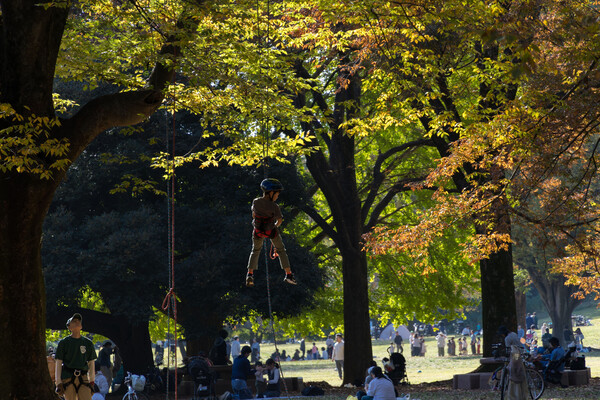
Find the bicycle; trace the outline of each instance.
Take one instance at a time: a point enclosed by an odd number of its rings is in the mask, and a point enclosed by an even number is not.
[[[545,389],[545,383],[542,375],[535,367],[533,363],[529,361],[530,355],[523,350],[519,356],[525,359],[522,360],[525,368],[525,372],[529,394],[532,400],[536,400],[540,398]],[[510,360],[510,349],[505,349],[505,356],[496,356],[496,358],[502,361],[503,365],[497,368],[493,373],[491,378],[492,386],[492,390],[499,390],[501,400],[504,400],[508,391],[509,377],[509,372],[508,368]],[[499,349],[499,345],[492,345],[492,347],[497,353]]]
[[[128,389],[126,394],[124,395],[122,400],[149,400],[149,399],[146,395],[142,393],[138,393],[133,387],[132,382],[132,376],[131,372],[127,372],[127,376],[124,378],[124,382],[126,385]]]

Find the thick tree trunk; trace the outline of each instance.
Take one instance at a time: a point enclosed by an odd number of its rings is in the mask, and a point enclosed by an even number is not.
[[[201,319],[195,314],[196,310],[191,307],[189,309],[182,303],[177,314],[181,316],[180,323],[185,330],[186,334],[185,339],[186,340],[187,352],[189,356],[197,356],[201,351],[207,356],[218,335],[219,330],[223,328],[223,319],[217,315],[206,313]]]
[[[359,251],[354,251],[354,256],[343,257],[342,264],[345,278],[344,283],[344,326],[345,338],[344,355],[345,359],[343,383],[353,383],[357,380],[362,381],[372,356],[372,352],[369,319],[369,307],[367,273],[367,264],[365,254]]]
[[[541,270],[532,268],[528,269],[535,287],[539,293],[552,321],[552,334],[560,339],[561,346],[569,345],[564,341],[564,329],[572,329],[572,322],[571,317],[574,310],[582,301],[572,297],[573,291],[571,287],[565,285],[565,278],[561,276],[544,274]]]
[[[501,340],[497,334],[498,328],[502,325],[506,326],[509,330],[516,331],[517,321],[513,268],[512,247],[509,243],[507,249],[500,249],[487,258],[480,261],[482,310],[483,342],[483,357],[492,357],[492,344],[497,343]],[[497,197],[492,203],[494,231],[490,232],[486,226],[476,225],[476,233],[481,234],[497,233],[511,235],[511,222],[507,210],[506,198]]]
[[[526,327],[526,294],[521,291],[518,288],[515,292],[516,309],[517,317],[517,324]]]
[[[116,316],[87,309],[77,308],[62,308],[58,312],[47,316],[47,324],[49,329],[64,329],[66,320],[75,312],[82,314],[82,322],[84,331],[99,334],[108,338],[115,343],[118,348],[124,364],[124,369],[135,374],[145,374],[154,364],[150,338],[148,328],[148,322],[142,322],[135,324],[130,323],[125,317]]]
[[[21,176],[18,180],[13,176],[0,174],[0,343],[4,343],[0,365],[0,399],[55,399],[45,356],[45,298],[44,283],[41,265],[41,248],[42,224],[57,185],[53,182],[38,180]]]
[[[483,357],[492,357],[492,344],[498,342],[497,331],[502,324],[514,332],[517,328],[516,309],[514,293],[513,268],[511,250],[506,251],[502,251],[492,254],[489,259],[480,261],[481,279],[482,312],[483,340]]]

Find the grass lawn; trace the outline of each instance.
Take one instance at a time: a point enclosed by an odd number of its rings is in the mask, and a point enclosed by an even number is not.
[[[428,400],[441,399],[472,400],[499,399],[499,393],[484,389],[471,391],[453,390],[451,382],[453,375],[467,373],[478,367],[480,356],[437,357],[437,346],[434,337],[426,337],[427,351],[425,357],[410,357],[409,344],[405,345],[407,362],[407,374],[411,386],[399,387],[399,394],[410,394],[410,400]],[[590,385],[565,388],[555,387],[546,388],[542,399],[569,400],[600,399],[600,311],[594,307],[576,309],[574,314],[583,315],[592,320],[592,326],[580,327],[585,336],[584,346],[599,349],[586,354],[586,365],[591,368],[592,380]],[[325,400],[346,400],[347,396],[356,394],[355,388],[340,388],[341,382],[335,369],[335,364],[329,360],[304,360],[306,361],[283,362],[281,366],[285,377],[302,377],[304,382],[313,382],[325,388],[326,395],[316,399]],[[372,341],[374,358],[380,366],[381,359],[387,355],[388,341]],[[261,347],[261,358],[263,362],[274,352],[274,345],[264,343]],[[286,344],[278,346],[280,352],[284,350],[291,355],[299,348],[299,344]],[[539,313],[539,325],[550,321],[547,315]],[[325,347],[324,340],[316,342],[318,348]],[[306,341],[306,348],[312,348],[312,342]],[[308,399],[306,396],[299,399]]]
[[[407,361],[407,374],[411,384],[417,384],[448,380],[455,374],[466,373],[473,370],[479,366],[479,356],[443,357],[437,357],[437,346],[434,337],[426,337],[427,351],[425,357],[410,357],[407,344],[405,354]],[[287,376],[294,376],[303,377],[304,381],[326,381],[332,386],[339,386],[341,382],[334,367],[334,363],[329,360],[307,360],[305,361],[284,362],[282,366],[283,373]],[[592,326],[580,327],[585,337],[584,346],[600,349],[600,310],[593,307],[585,309],[577,309],[574,313],[588,316],[592,322]],[[600,351],[593,351],[585,354],[586,358],[586,365],[591,368],[592,377],[600,377]],[[387,355],[388,342],[376,340],[372,342],[375,359],[380,366],[381,359]],[[266,360],[274,351],[274,346],[270,344],[262,344],[261,349],[262,360]],[[289,354],[293,354],[298,344],[277,345],[280,351],[285,350]],[[324,341],[316,342],[318,349],[325,346]],[[307,348],[312,348],[312,342],[307,342]],[[540,326],[545,320],[540,319]]]

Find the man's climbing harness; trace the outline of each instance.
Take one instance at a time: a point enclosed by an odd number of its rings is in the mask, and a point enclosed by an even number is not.
[[[72,369],[65,366],[63,366],[63,370],[72,373],[72,377],[67,381],[59,383],[56,388],[56,392],[59,396],[63,397],[66,390],[70,385],[73,385],[76,393],[79,393],[79,389],[83,386],[89,387],[93,394],[94,388],[92,384],[88,382],[84,382],[83,378],[87,373],[87,371],[80,370],[76,369]]]

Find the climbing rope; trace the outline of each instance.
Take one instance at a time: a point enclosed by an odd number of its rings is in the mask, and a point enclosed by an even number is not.
[[[167,189],[169,196],[167,210],[169,231],[168,236],[169,266],[169,290],[164,299],[162,305],[162,309],[166,314],[168,319],[167,336],[169,336],[171,331],[171,317],[173,318],[174,332],[174,364],[175,368],[174,381],[174,388],[175,400],[178,399],[177,349],[178,347],[177,322],[177,302],[175,290],[175,215],[174,211],[175,199],[175,131],[175,112],[172,111],[171,159],[171,176]],[[172,348],[169,337],[169,342],[167,366],[166,393],[166,399],[168,400],[169,396],[170,366]],[[169,152],[169,140],[167,131],[166,137],[167,149],[167,155]]]
[[[277,257],[270,258],[267,252],[266,239],[263,244],[265,253],[265,271],[266,277],[267,295],[269,316],[270,326],[271,331],[276,354],[279,354],[274,326],[274,322],[273,318],[271,296],[270,286],[269,265],[269,258],[273,259]],[[282,380],[286,394],[286,397],[290,397],[286,382],[284,378],[283,371],[281,367],[281,363],[279,363],[280,379]],[[272,248],[273,246],[272,242],[271,244]]]
[[[266,278],[267,294],[270,328],[275,348],[275,353],[279,354],[276,337],[272,307],[269,270],[269,259],[274,260],[279,256],[271,240],[271,244],[270,251],[267,250],[267,242],[265,239],[263,243],[265,258],[265,266]],[[263,142],[263,163],[264,179],[268,178],[269,166],[270,125],[267,117],[264,124],[265,139]],[[266,0],[266,5],[267,23],[265,43],[268,44],[270,32],[270,0]],[[260,47],[260,43],[262,40],[260,33],[260,0],[257,0],[256,8],[257,10],[257,25],[259,41],[259,45],[262,54],[262,47]],[[283,382],[285,392],[287,397],[290,397],[286,382],[284,378],[283,371],[281,367],[281,363],[279,363],[280,378]],[[263,116],[265,109],[265,105],[263,101],[262,108]]]

